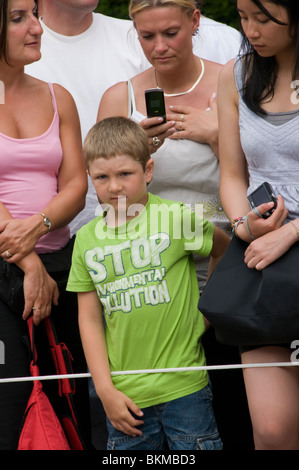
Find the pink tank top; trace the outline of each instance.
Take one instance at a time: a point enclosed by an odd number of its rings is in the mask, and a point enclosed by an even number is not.
[[[59,116],[53,86],[49,84],[54,110],[54,116],[51,125],[45,133],[38,137],[22,139],[15,139],[0,133],[0,200],[10,212],[14,218],[22,219],[42,211],[58,192],[57,181],[58,173],[62,158],[62,148],[59,133]],[[48,233],[40,238],[36,246],[36,253],[52,252],[65,246],[70,237],[70,230],[67,226]]]

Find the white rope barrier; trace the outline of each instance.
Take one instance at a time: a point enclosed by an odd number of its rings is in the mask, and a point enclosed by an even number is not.
[[[216,370],[227,370],[238,369],[259,368],[282,367],[294,367],[299,366],[299,362],[280,362],[278,363],[267,363],[245,364],[236,364],[224,365],[208,366],[190,367],[176,368],[154,369],[135,370],[123,371],[117,371],[111,372],[111,376],[126,375],[150,374],[159,373],[171,373],[176,372],[197,371],[201,371],[205,370],[209,371]],[[0,383],[24,382],[26,381],[67,379],[76,378],[87,378],[91,377],[91,373],[79,373],[77,374],[49,375],[31,377],[20,377],[0,379]]]

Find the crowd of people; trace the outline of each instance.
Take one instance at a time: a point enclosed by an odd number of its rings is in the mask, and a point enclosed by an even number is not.
[[[201,0],[130,0],[128,13],[131,20],[121,20],[94,13],[98,0],[0,0],[1,32],[0,80],[4,84],[5,100],[0,113],[0,237],[1,271],[16,267],[24,273],[24,301],[18,313],[6,299],[4,278],[0,296],[0,339],[6,347],[6,362],[0,366],[0,378],[28,376],[30,360],[25,342],[27,317],[34,315],[41,373],[52,373],[41,321],[51,314],[60,339],[71,349],[75,373],[90,371],[92,379],[77,379],[76,403],[80,430],[87,448],[124,450],[262,449],[299,449],[298,368],[250,369],[208,373],[204,371],[110,376],[115,371],[178,368],[216,364],[290,361],[290,345],[250,345],[240,348],[220,344],[196,305],[210,275],[230,242],[232,225],[236,236],[249,244],[243,258],[250,269],[264,269],[298,241],[299,221],[296,175],[298,103],[290,98],[294,90],[290,86],[299,76],[298,40],[299,10],[296,0],[237,0],[241,32],[200,15]],[[20,424],[31,389],[30,382],[0,385],[0,450],[17,449]],[[267,220],[249,208],[247,196],[266,176],[278,197],[278,207]],[[146,116],[145,89],[163,88],[167,120]],[[66,278],[60,284],[47,266],[47,254],[55,255]],[[176,236],[174,228],[187,218],[194,229],[192,241]],[[167,230],[158,229],[152,221],[151,207],[158,207]],[[50,382],[44,386],[55,407],[55,390]]]

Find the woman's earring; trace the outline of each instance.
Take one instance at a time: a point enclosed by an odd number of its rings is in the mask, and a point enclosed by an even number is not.
[[[199,31],[199,28],[197,28],[197,29],[192,35],[193,37],[197,35]]]

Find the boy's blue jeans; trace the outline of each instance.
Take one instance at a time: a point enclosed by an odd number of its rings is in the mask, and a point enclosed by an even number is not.
[[[158,405],[142,409],[144,424],[137,428],[143,431],[143,436],[132,437],[116,430],[107,419],[108,432],[109,434],[107,450],[146,450],[150,451],[161,450],[222,450],[222,443],[219,434],[212,406],[212,393],[209,384],[200,391],[172,401]]]

